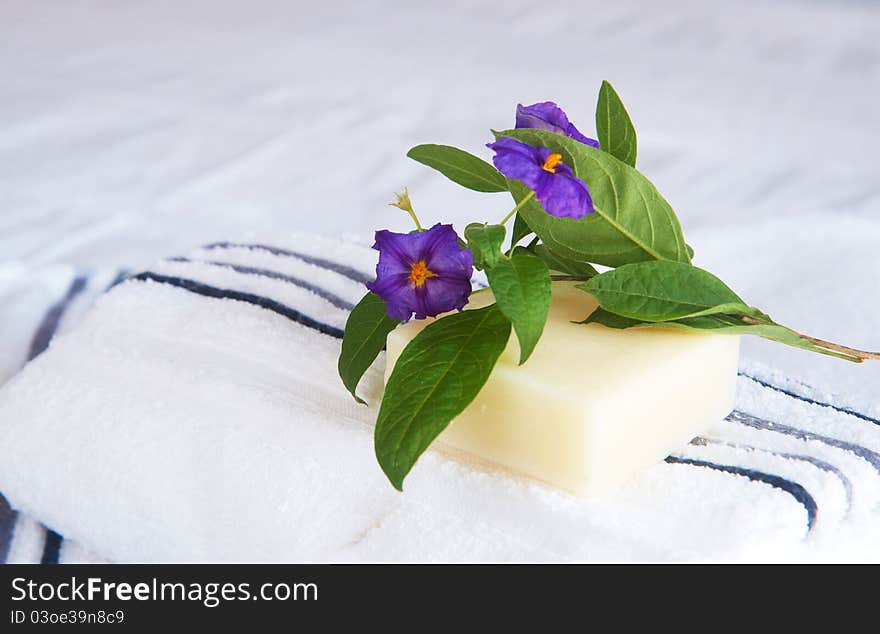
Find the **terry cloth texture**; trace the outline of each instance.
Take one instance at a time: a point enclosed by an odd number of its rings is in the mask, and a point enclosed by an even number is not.
[[[4,319],[16,324],[3,339],[5,369],[32,357],[32,361],[0,390],[0,488],[9,504],[0,504],[0,556],[11,561],[289,561],[728,560],[839,556],[843,547],[875,559],[880,495],[880,422],[866,409],[747,362],[741,370],[735,411],[711,431],[640,475],[609,501],[582,501],[532,481],[460,463],[429,450],[409,477],[403,495],[391,489],[374,459],[371,428],[382,386],[382,355],[365,376],[361,390],[373,406],[357,406],[336,377],[336,361],[347,312],[362,295],[375,264],[375,252],[361,245],[315,238],[278,245],[217,243],[160,263],[121,282],[118,271],[93,275],[64,270],[45,275],[43,284],[6,285]]]

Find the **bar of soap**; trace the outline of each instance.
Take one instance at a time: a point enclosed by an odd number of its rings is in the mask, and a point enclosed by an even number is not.
[[[518,367],[519,347],[514,334],[481,393],[434,442],[457,456],[503,468],[542,481],[582,497],[597,498],[611,493],[642,469],[660,461],[726,416],[733,406],[738,363],[739,336],[651,328],[617,330],[594,324],[584,325],[570,322],[584,319],[597,305],[595,298],[569,284],[555,283],[549,316],[543,336],[527,363]],[[405,345],[431,321],[421,320],[401,325],[387,336],[386,380]],[[489,290],[473,295],[467,308],[479,308],[495,301]]]

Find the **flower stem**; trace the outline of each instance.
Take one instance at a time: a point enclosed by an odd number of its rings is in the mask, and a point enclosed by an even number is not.
[[[412,219],[416,226],[418,231],[422,231],[424,230],[417,216],[414,211],[408,192],[407,187],[402,194],[395,194],[396,198],[394,202],[389,203],[390,206],[393,206],[405,211]]]
[[[422,231],[424,230],[417,216],[413,210],[409,209],[410,210],[406,210],[414,222],[416,226],[418,231]]]
[[[499,224],[504,225],[526,204],[533,199],[535,195],[535,191],[530,191],[529,194],[522,199],[501,221]]]

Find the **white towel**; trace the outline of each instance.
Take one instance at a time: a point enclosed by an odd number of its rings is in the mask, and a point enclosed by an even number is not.
[[[112,289],[76,327],[64,333],[0,391],[0,489],[14,507],[37,518],[76,544],[72,549],[117,561],[606,560],[725,560],[841,557],[878,558],[876,539],[880,490],[880,420],[768,369],[746,364],[740,377],[736,411],[706,435],[640,475],[609,501],[585,502],[537,483],[454,461],[431,451],[423,455],[400,494],[390,487],[374,460],[371,426],[381,388],[382,357],[366,375],[362,389],[373,407],[356,405],[336,377],[336,357],[348,307],[359,299],[375,262],[375,251],[336,241],[301,238],[276,247],[219,244],[161,263]]]

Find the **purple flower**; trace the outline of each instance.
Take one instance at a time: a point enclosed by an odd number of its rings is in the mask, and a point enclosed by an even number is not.
[[[554,216],[578,219],[594,211],[593,204],[588,187],[583,181],[576,177],[569,166],[562,162],[562,155],[551,152],[548,148],[531,146],[509,137],[502,137],[497,141],[486,146],[495,151],[493,162],[495,166],[505,177],[520,180],[535,192],[536,197],[547,213]]]
[[[426,231],[409,233],[396,233],[385,230],[376,231],[374,248],[380,252],[375,281],[367,284],[368,289],[385,300],[389,317],[408,321],[415,312],[415,319],[422,319],[455,309],[461,310],[467,302],[472,289],[470,280],[473,273],[473,258],[470,250],[461,247],[452,225],[443,225],[438,223]]]
[[[566,136],[595,148],[599,148],[599,142],[585,136],[571,123],[563,110],[553,102],[547,101],[525,106],[518,103],[515,128],[531,128],[545,130]]]

